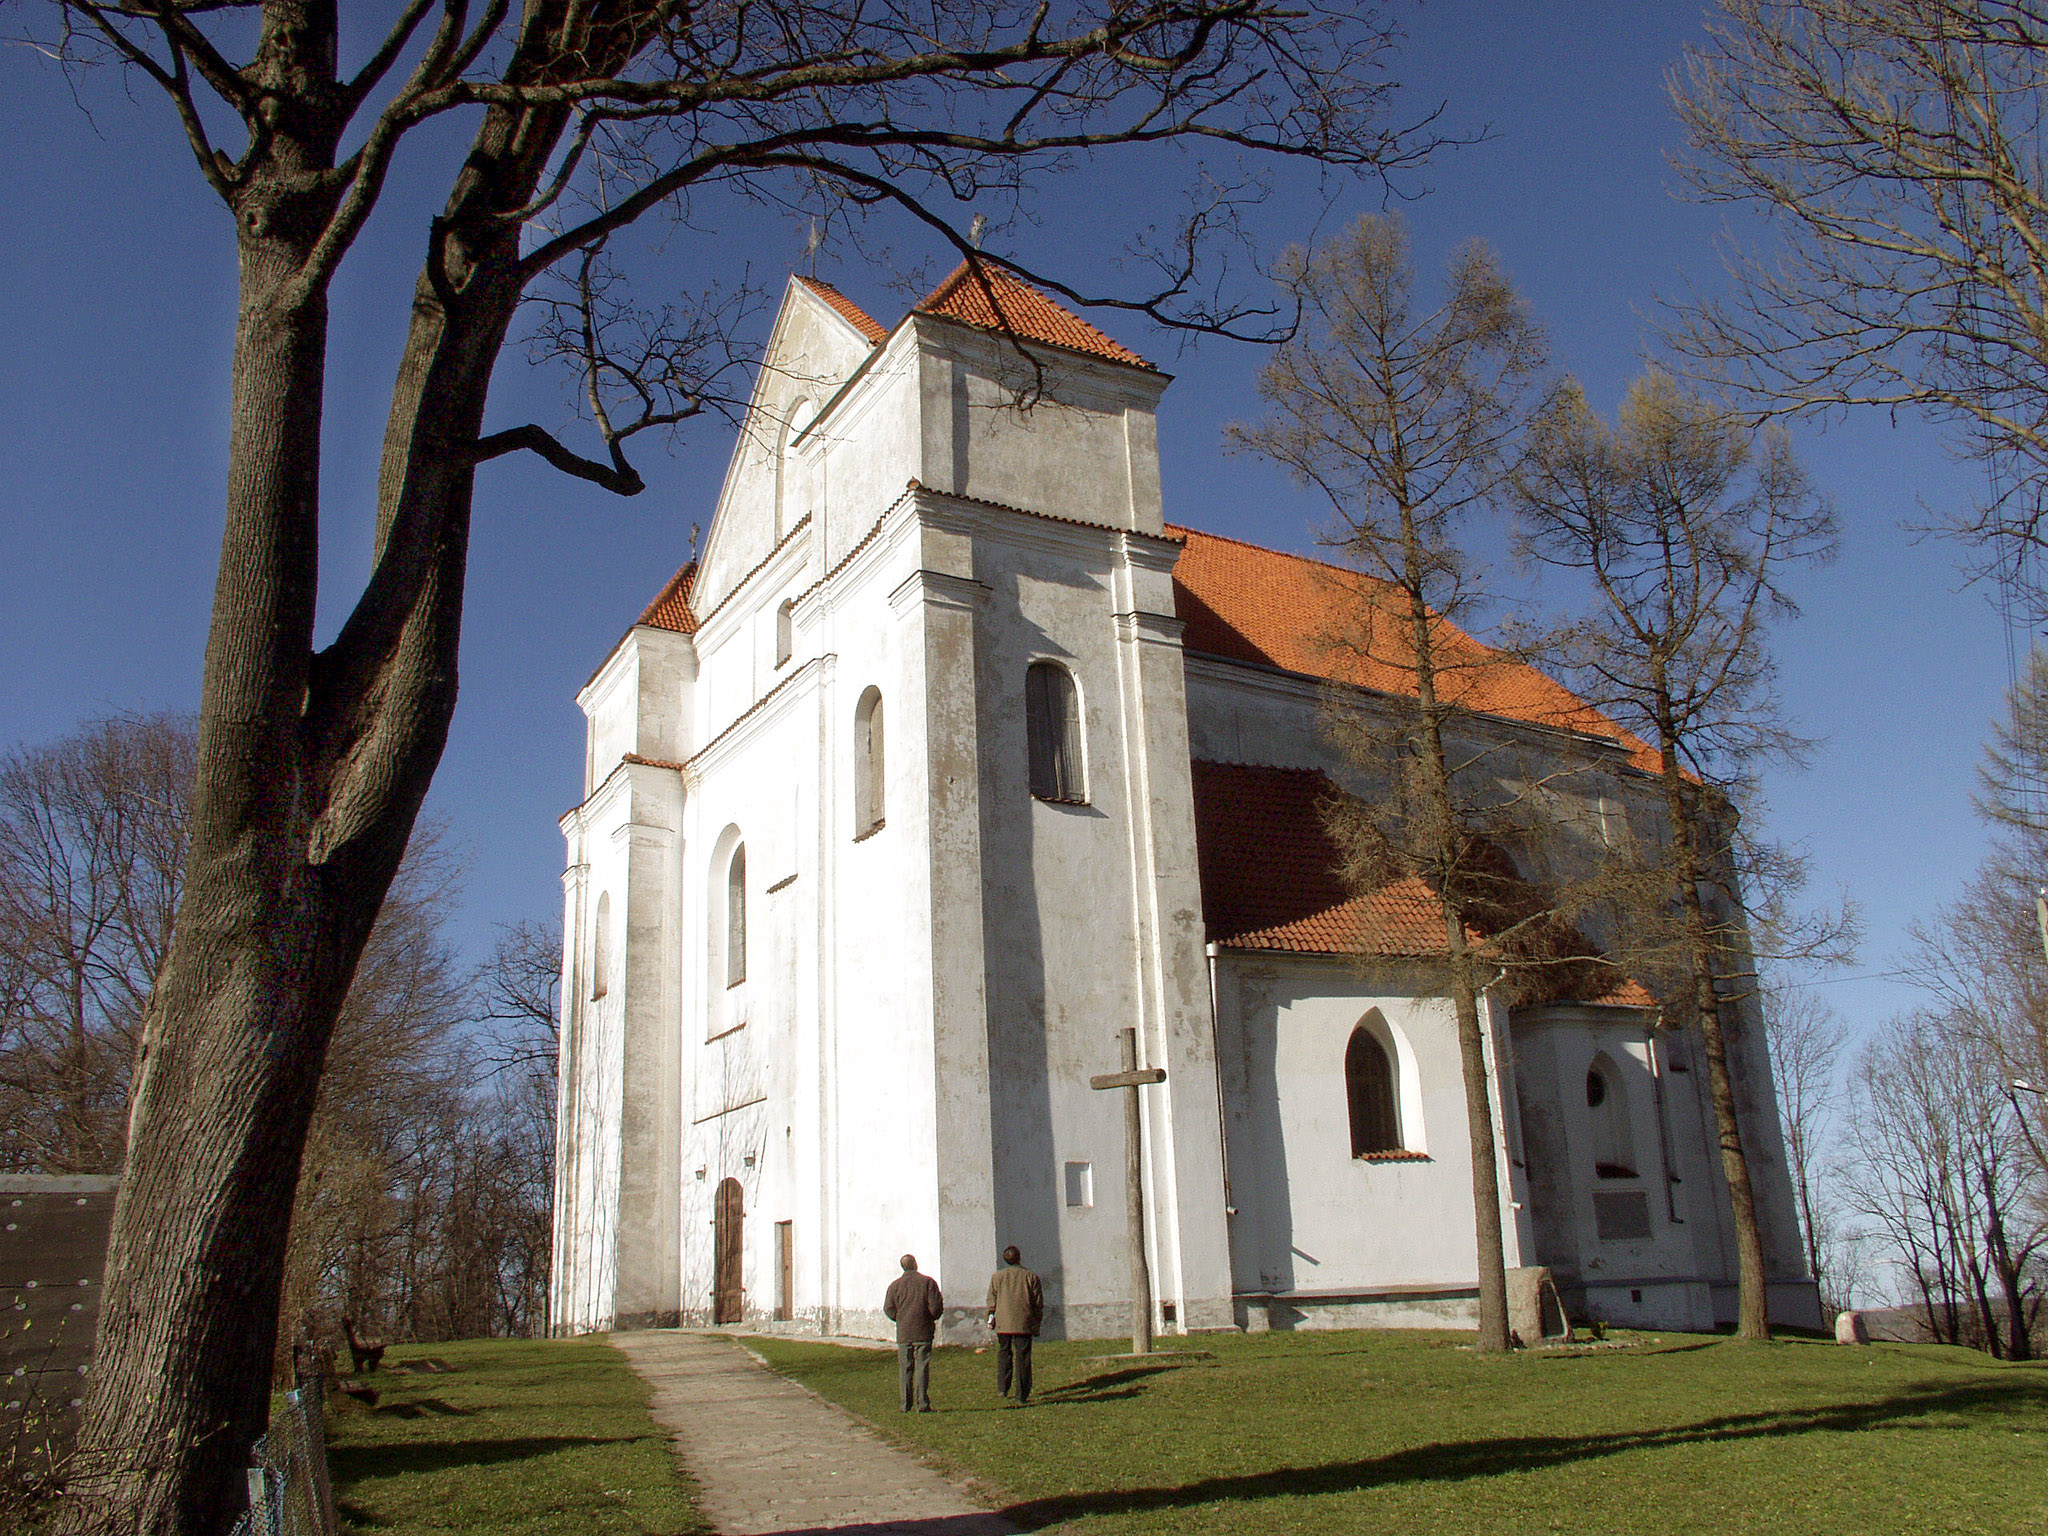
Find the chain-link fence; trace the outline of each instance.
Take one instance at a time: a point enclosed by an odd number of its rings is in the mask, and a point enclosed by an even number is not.
[[[249,1480],[250,1506],[233,1529],[232,1536],[336,1536],[337,1524],[328,1474],[323,1418],[324,1378],[316,1374],[301,1377],[299,1387],[284,1394],[281,1408],[273,1414],[268,1433],[253,1445]]]

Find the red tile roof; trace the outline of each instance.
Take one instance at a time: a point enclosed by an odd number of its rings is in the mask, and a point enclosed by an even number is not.
[[[1198,864],[1208,939],[1228,947],[1330,954],[1363,953],[1389,956],[1442,955],[1448,951],[1441,909],[1429,887],[1419,878],[1408,876],[1364,897],[1349,893],[1338,872],[1342,858],[1323,821],[1322,806],[1339,792],[1321,772],[1194,761],[1192,765]]]
[[[1414,695],[1413,654],[1393,586],[1358,572],[1171,525],[1166,531],[1187,541],[1173,574],[1177,615],[1185,624],[1186,650],[1399,694]],[[1451,623],[1440,619],[1433,622],[1442,696],[1475,711],[1607,738],[1628,747],[1634,765],[1654,774],[1660,762],[1649,746],[1538,670],[1484,645]]]
[[[912,311],[952,319],[983,329],[1008,332],[1024,340],[1042,342],[1154,371],[1154,366],[993,261],[981,262],[979,277],[965,261]]]
[[[698,562],[692,561],[681,568],[642,612],[637,624],[688,634],[696,633],[699,620],[690,608],[689,599],[698,571]]]
[[[888,328],[882,325],[830,284],[814,278],[799,276],[795,279],[812,290],[843,318],[853,325],[871,345],[878,344],[888,336]]]
[[[1442,910],[1434,891],[1421,877],[1405,876],[1364,895],[1351,893],[1340,876],[1341,854],[1326,825],[1325,808],[1343,792],[1319,771],[1196,761],[1192,767],[1199,873],[1208,939],[1229,948],[1390,957],[1443,957],[1448,951]],[[1526,935],[1509,950],[1522,961],[1544,960],[1517,970],[1510,1001],[1516,1006],[1577,1000],[1595,1006],[1653,1008],[1657,1001],[1638,982],[1616,974],[1575,928],[1556,922]]]

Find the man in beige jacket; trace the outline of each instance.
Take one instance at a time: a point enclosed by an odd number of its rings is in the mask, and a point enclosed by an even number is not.
[[[1044,1311],[1040,1276],[1021,1265],[1021,1252],[1013,1244],[1002,1251],[1004,1266],[992,1275],[988,1292],[989,1325],[997,1333],[997,1383],[999,1394],[1008,1398],[1014,1380],[1017,1406],[1028,1405],[1032,1383],[1031,1344],[1041,1325]]]

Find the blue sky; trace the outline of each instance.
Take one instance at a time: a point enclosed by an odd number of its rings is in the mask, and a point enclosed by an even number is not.
[[[108,73],[71,80],[30,48],[0,47],[0,334],[8,339],[0,411],[0,747],[48,740],[93,715],[194,703],[219,532],[233,282],[232,236],[149,86]],[[1825,741],[1809,770],[1770,781],[1770,827],[1808,852],[1818,893],[1844,887],[1862,906],[1868,929],[1860,963],[1823,990],[1858,1025],[1911,1003],[1912,992],[1887,979],[1907,922],[1952,894],[1985,845],[1967,802],[1977,748],[2007,682],[2007,633],[1983,590],[1963,590],[1953,549],[1905,531],[1971,499],[1978,478],[1922,426],[1868,416],[1800,435],[1808,465],[1840,505],[1843,557],[1799,582],[1806,613],[1781,639],[1784,691],[1802,728]],[[1731,216],[1682,201],[1668,158],[1678,144],[1663,77],[1699,24],[1690,5],[1447,0],[1417,8],[1396,69],[1407,109],[1444,105],[1447,131],[1489,135],[1410,178],[1404,208],[1425,274],[1463,239],[1492,242],[1551,331],[1556,357],[1608,411],[1644,358],[1657,296],[1720,283],[1715,241]],[[573,694],[686,552],[689,526],[705,520],[731,444],[728,430],[709,423],[641,456],[650,490],[624,502],[521,458],[488,465],[480,480],[459,712],[432,801],[469,869],[460,939],[480,951],[495,924],[557,909],[563,845],[553,822],[578,794],[582,736]],[[453,126],[413,150],[337,287],[328,418],[323,613],[331,633],[368,560],[370,477],[426,214],[444,190]],[[1222,424],[1256,414],[1256,348],[1211,342],[1189,352],[1138,321],[1097,316],[1104,327],[1175,373],[1160,436],[1169,509],[1176,521],[1285,548],[1310,550],[1320,510],[1266,466],[1223,454]],[[1158,153],[1145,162],[1109,162],[1053,186],[1028,222],[990,242],[1081,283],[1115,281],[1109,230],[1170,211],[1165,192],[1184,162]],[[631,254],[636,281],[654,295],[738,274],[773,280],[799,261],[803,232],[755,207],[705,208],[696,229],[651,229]],[[1256,223],[1277,244],[1380,204],[1377,195],[1339,186],[1333,199],[1283,179]],[[560,381],[535,373],[515,347],[500,366],[492,423],[565,423]],[[906,306],[877,264],[826,257],[817,268],[888,323]],[[899,263],[946,260],[910,230],[880,231]],[[1507,569],[1494,584],[1508,602],[1542,600]]]

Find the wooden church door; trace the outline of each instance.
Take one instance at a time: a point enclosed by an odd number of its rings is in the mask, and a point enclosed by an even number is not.
[[[715,1257],[713,1323],[718,1324],[737,1323],[742,1320],[743,1304],[742,1271],[743,1245],[743,1188],[735,1178],[722,1179],[716,1190],[714,1214],[714,1237]]]

